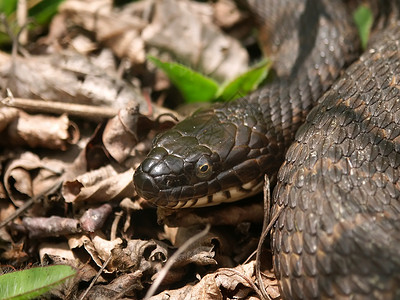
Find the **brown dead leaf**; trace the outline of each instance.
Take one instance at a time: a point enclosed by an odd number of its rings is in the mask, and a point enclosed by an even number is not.
[[[66,260],[75,260],[76,258],[72,250],[69,248],[67,242],[57,243],[43,242],[45,243],[41,243],[38,247],[40,259],[43,265],[43,263],[46,255],[47,256],[53,256],[53,262],[56,256],[60,262],[62,259],[65,263]]]
[[[192,286],[188,285],[180,289],[165,291],[157,295],[150,298],[152,300],[173,299],[180,300],[178,299],[193,300],[209,300],[233,298],[236,299],[245,299],[249,293],[251,293],[254,288],[254,284],[253,286],[255,266],[253,261],[245,265],[239,265],[238,267],[231,269],[226,268],[217,270],[216,272],[206,275],[196,284]]]
[[[14,108],[4,107],[0,107],[0,132],[4,130],[8,125],[11,121],[18,117],[18,110]]]
[[[71,122],[66,115],[56,117],[41,115],[30,115],[22,111],[19,111],[18,116],[11,121],[7,129],[2,134],[2,141],[6,141],[7,146],[22,146],[27,145],[32,148],[40,147],[44,148],[66,150],[68,145],[76,143],[79,138],[79,131],[76,125]]]
[[[219,26],[223,28],[228,28],[233,26],[239,22],[243,19],[243,12],[240,11],[232,0],[218,0],[214,5],[214,17],[215,23]]]
[[[53,100],[65,102],[107,107],[119,109],[129,106],[133,107],[140,106],[140,111],[145,113],[149,111],[148,107],[149,105],[143,98],[139,90],[130,83],[122,80],[117,76],[116,70],[107,72],[102,68],[92,63],[90,59],[77,53],[65,52],[51,55],[32,56],[25,58],[17,56],[13,62],[10,56],[4,55],[2,56],[4,63],[0,65],[0,86],[9,88],[14,97]]]
[[[79,176],[74,180],[66,181],[63,183],[62,192],[66,202],[71,203],[71,202],[78,203],[83,201],[94,202],[107,202],[113,199],[119,198],[122,199],[133,195],[134,188],[132,182],[133,170],[130,169],[122,173],[119,173],[110,165],[98,169]]]
[[[92,258],[99,268],[103,265],[103,264],[115,250],[115,249],[119,248],[122,243],[122,239],[118,238],[112,241],[106,239],[103,234],[99,231],[89,235],[84,234],[80,235],[70,236],[68,240],[68,246],[72,249],[83,247]],[[108,273],[112,272],[116,270],[111,264],[108,264],[105,270]]]
[[[181,62],[205,73],[221,81],[229,80],[246,71],[248,66],[248,54],[238,41],[224,34],[217,26],[212,23],[212,8],[209,4],[182,0],[159,0],[155,1],[154,14],[150,24],[146,26],[142,33],[142,37],[146,44],[161,50],[166,51]]]
[[[120,57],[126,57],[136,64],[140,64],[144,62],[145,58],[145,46],[143,41],[140,37],[140,33],[146,25],[146,21],[138,16],[143,10],[143,3],[136,4],[136,3],[130,5],[130,8],[126,8],[122,10],[112,9],[112,0],[101,0],[91,1],[89,5],[87,1],[74,0],[70,0],[64,2],[60,7],[60,13],[64,15],[76,25],[80,25],[87,30],[92,32],[96,32],[96,36],[99,42],[108,46]]]
[[[43,192],[54,186],[62,173],[64,164],[63,163],[49,160],[43,161],[36,155],[30,152],[24,152],[11,161],[9,163],[6,167],[4,175],[4,184],[7,192],[10,198],[17,207],[22,206],[25,200]]]
[[[141,282],[142,275],[143,275],[141,271],[137,270],[137,271],[128,274],[124,274],[118,277],[108,284],[106,285],[98,285],[93,287],[86,296],[85,299],[91,299],[95,300],[100,299],[111,299],[115,298],[119,299],[123,296],[129,297],[129,299],[137,299],[134,291],[139,291],[143,289]]]
[[[2,199],[0,197],[0,222],[1,222],[14,213],[16,209],[15,208],[8,200]],[[0,245],[2,244],[1,242],[12,242],[12,240],[11,236],[4,226],[0,229]]]
[[[137,108],[127,108],[119,111],[118,115],[112,119],[109,120],[105,126],[102,136],[102,141],[107,152],[116,160],[120,163],[123,163],[127,158],[136,156],[138,142],[148,135],[151,130],[161,131],[171,127],[177,122],[177,116],[168,114],[155,115],[155,120],[153,120],[144,115],[140,114]]]

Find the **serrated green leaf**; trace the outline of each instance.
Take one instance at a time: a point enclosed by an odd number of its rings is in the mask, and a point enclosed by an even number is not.
[[[228,101],[233,100],[246,95],[250,92],[257,88],[260,83],[265,79],[269,71],[271,64],[269,60],[265,60],[231,81],[223,85],[220,89],[218,93],[218,99],[224,101]]]
[[[54,287],[72,277],[76,275],[76,270],[70,266],[64,265],[53,265],[55,266],[40,267],[4,274],[0,276],[0,299],[5,299],[22,300],[35,298],[47,292]]]
[[[147,58],[153,62],[156,66],[164,71],[167,75],[171,81],[179,90],[182,94],[186,102],[192,103],[195,102],[206,102],[210,101],[215,98],[215,96],[218,90],[218,83],[212,79],[204,76],[201,74],[189,68],[177,63],[163,62],[158,59],[151,56]]]
[[[367,45],[371,29],[373,22],[373,15],[371,9],[365,5],[360,5],[354,13],[353,17],[355,22],[358,29],[362,47],[365,49]]]

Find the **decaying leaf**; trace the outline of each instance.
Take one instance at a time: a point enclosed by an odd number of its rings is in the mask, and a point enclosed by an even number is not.
[[[0,132],[4,130],[9,124],[11,121],[18,117],[18,110],[14,108],[4,107],[0,107]]]
[[[110,165],[84,174],[71,181],[64,182],[62,192],[66,202],[72,202],[76,203],[84,201],[97,202],[107,202],[113,199],[118,198],[122,199],[129,196],[133,195],[134,188],[132,183],[133,171],[132,169],[119,173]]]
[[[8,201],[0,198],[0,223],[4,220],[9,216],[15,212],[15,206],[14,206]],[[0,245],[2,244],[1,242],[7,242],[11,243],[12,241],[12,237],[4,227],[0,229]]]
[[[44,242],[46,243],[41,243],[39,246],[39,251],[40,259],[43,264],[45,257],[46,256],[59,257],[59,258],[61,262],[61,258],[65,264],[65,261],[75,260],[76,258],[74,255],[73,251],[69,248],[67,243],[66,242],[58,243],[54,243]]]
[[[130,298],[137,299],[135,291],[139,291],[143,289],[141,282],[142,272],[138,270],[132,273],[122,275],[118,277],[108,284],[106,285],[98,285],[91,289],[85,298],[86,299],[108,299],[119,298],[122,296],[126,296]]]
[[[89,31],[96,32],[98,40],[108,46],[120,57],[126,57],[134,64],[144,63],[145,57],[145,48],[151,47],[168,54],[178,60],[222,81],[232,78],[244,72],[248,65],[248,55],[244,48],[234,39],[223,33],[213,22],[213,11],[211,5],[181,0],[171,0],[143,1],[126,5],[122,10],[112,9],[111,0],[102,0],[92,1],[88,6],[86,1],[70,0],[62,4],[61,11],[65,16]]]
[[[47,160],[48,161],[43,161],[36,155],[30,152],[25,152],[19,155],[6,166],[4,177],[4,181],[6,190],[13,203],[17,206],[23,205],[24,201],[29,198],[39,194],[47,190],[55,184],[63,172],[64,163],[60,162]]]
[[[133,107],[139,106],[141,112],[145,113],[149,111],[148,104],[142,97],[138,89],[131,84],[120,79],[116,73],[106,72],[102,68],[92,64],[88,58],[76,53],[64,53],[50,55],[30,56],[29,58],[25,58],[17,56],[13,59],[2,52],[4,63],[0,64],[0,86],[9,88],[14,97],[38,99],[42,99],[107,107],[119,109],[129,106]]]
[[[182,288],[175,290],[164,291],[157,295],[150,298],[152,300],[160,300],[165,299],[206,300],[225,299],[229,296],[230,299],[244,299],[254,290],[254,273],[255,269],[254,262],[251,262],[245,265],[239,265],[238,267],[231,269],[224,268],[216,271],[203,277],[196,285],[188,285]]]
[[[154,15],[151,23],[143,30],[142,37],[147,45],[167,51],[179,61],[196,69],[201,70],[206,74],[223,82],[236,76],[244,72],[248,66],[248,55],[244,48],[234,39],[222,33],[212,22],[212,11],[210,7],[202,3],[196,2],[173,0],[160,0],[155,2]]]
[[[119,248],[123,241],[119,238],[111,241],[106,239],[104,235],[99,231],[95,232],[95,233],[88,235],[85,234],[79,235],[70,236],[68,240],[68,246],[72,249],[83,247],[92,258],[99,268],[101,267],[106,260],[111,256],[115,248]],[[116,270],[109,264],[104,271],[111,272]]]
[[[77,142],[79,138],[79,131],[76,125],[71,122],[67,116],[63,115],[59,117],[46,116],[42,115],[30,115],[19,110],[18,116],[9,123],[7,129],[0,133],[2,143],[3,145],[5,140],[8,146],[22,146],[26,145],[32,148],[40,147],[44,148],[66,150],[68,146]]]

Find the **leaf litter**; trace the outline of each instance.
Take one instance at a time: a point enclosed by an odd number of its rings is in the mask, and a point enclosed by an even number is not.
[[[177,95],[163,74],[145,60],[150,55],[186,64],[221,82],[247,71],[250,58],[243,44],[256,41],[251,36],[252,26],[247,13],[239,10],[231,0],[220,0],[215,3],[204,3],[185,0],[144,0],[115,7],[111,0],[65,0],[50,25],[48,35],[31,40],[29,46],[12,55],[0,50],[0,86],[2,93],[0,112],[0,180],[0,270],[7,271],[7,266],[20,269],[30,265],[66,264],[78,269],[78,276],[51,292],[52,297],[64,299],[108,299],[115,298],[142,299],[146,295],[154,299],[260,299],[256,278],[253,252],[256,248],[262,225],[263,211],[261,201],[254,201],[193,210],[172,211],[154,208],[135,193],[132,179],[134,171],[150,148],[153,137],[159,132],[172,126],[182,117],[174,111],[159,105]],[[265,264],[263,281],[271,298],[278,299],[279,293],[270,264]],[[208,232],[203,232],[204,224],[212,224]],[[149,290],[156,290],[153,295],[148,294]]]

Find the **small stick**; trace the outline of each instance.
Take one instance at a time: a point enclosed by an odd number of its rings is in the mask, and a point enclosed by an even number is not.
[[[147,292],[144,298],[145,300],[153,296],[159,286],[160,285],[170,269],[176,261],[179,256],[192,244],[201,238],[205,236],[209,232],[211,225],[209,224],[208,223],[204,230],[189,238],[186,242],[181,245],[178,249],[168,260],[160,272],[159,272],[157,277]]]
[[[58,179],[54,184],[54,185],[37,195],[31,198],[27,201],[13,213],[8,217],[0,223],[0,228],[4,227],[6,225],[10,222],[12,221],[19,216],[26,210],[34,203],[36,202],[43,196],[53,192],[59,188],[63,181],[63,179]]]
[[[47,113],[62,114],[66,113],[66,114],[85,118],[94,119],[99,120],[97,119],[103,118],[108,119],[113,117],[118,114],[118,110],[114,108],[108,107],[103,107],[87,105],[59,102],[31,99],[22,98],[6,97],[0,101],[0,103],[6,106],[11,107],[37,112]]]

